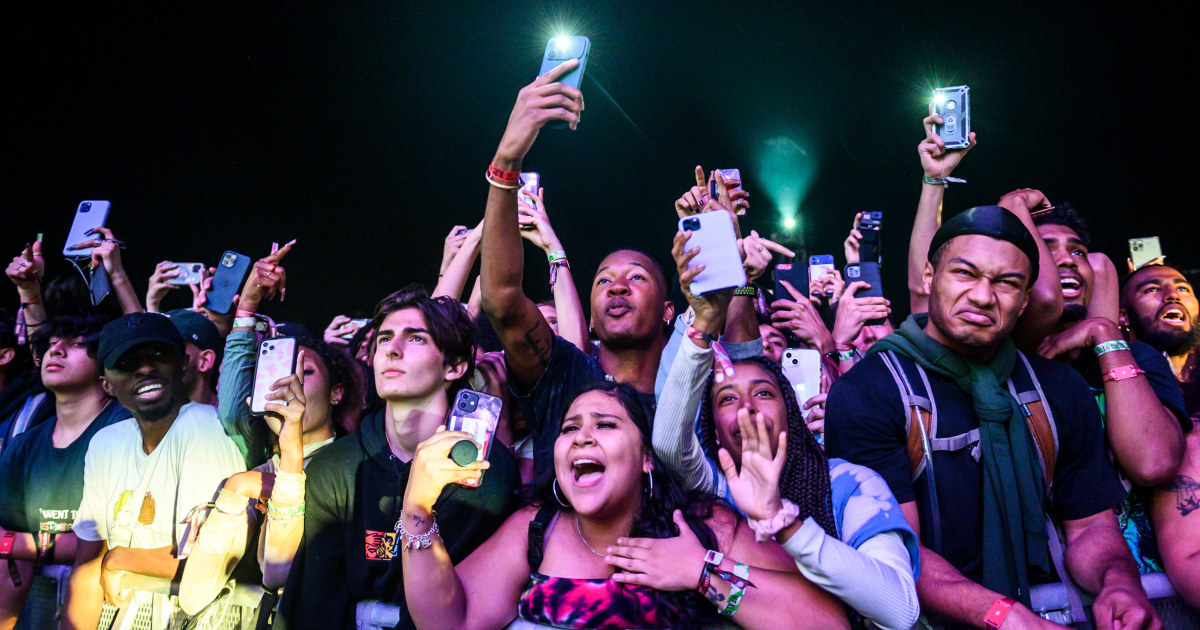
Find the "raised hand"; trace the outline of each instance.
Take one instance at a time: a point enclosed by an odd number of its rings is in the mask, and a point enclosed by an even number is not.
[[[688,232],[677,232],[673,240],[672,252],[680,279],[680,286],[688,302],[695,314],[693,325],[700,331],[714,333],[722,329],[727,309],[732,296],[732,289],[711,292],[700,296],[694,295],[689,286],[706,267],[702,263],[689,268],[690,262],[701,252],[699,247],[686,251],[686,245],[692,233]]]
[[[747,408],[738,409],[737,419],[742,441],[741,469],[736,466],[732,456],[724,447],[719,450],[718,459],[727,480],[731,494],[739,509],[749,517],[758,520],[771,520],[782,507],[779,483],[786,458],[787,431],[780,432],[778,445],[772,444],[762,413],[751,419]]]
[[[832,351],[835,345],[832,337],[810,300],[789,283],[785,281],[781,285],[791,294],[792,300],[784,299],[776,300],[772,305],[772,324],[780,328],[786,329],[802,341],[819,350],[823,353]]]
[[[439,273],[440,274],[445,272],[450,263],[461,249],[463,243],[466,239],[469,231],[464,225],[455,225],[450,231],[444,241],[443,253]]]
[[[409,514],[432,515],[434,505],[446,485],[470,479],[479,482],[482,472],[491,466],[487,460],[474,462],[466,466],[459,466],[449,456],[451,450],[456,443],[462,440],[473,440],[472,435],[462,431],[449,431],[439,426],[434,435],[419,444],[414,454],[404,495],[404,511]]]
[[[882,297],[856,297],[857,292],[871,287],[868,283],[861,281],[854,281],[847,288],[838,304],[832,336],[835,343],[842,344],[850,344],[858,336],[866,322],[884,318],[890,316],[890,301]]]
[[[684,591],[696,588],[696,578],[703,568],[706,549],[689,527],[680,510],[675,510],[673,520],[680,531],[680,535],[669,538],[619,538],[616,545],[606,548],[605,562],[619,570],[611,576],[614,581],[651,587],[663,591]]]
[[[534,202],[532,206],[519,199],[518,204],[518,221],[521,228],[521,236],[546,252],[563,249],[561,244],[550,222],[544,203],[544,188],[539,188],[537,192],[530,192],[524,193]]]
[[[26,297],[26,292],[35,295],[40,294],[40,284],[44,274],[44,260],[41,253],[42,247],[41,241],[37,241],[31,244],[27,244],[20,254],[12,259],[6,270],[6,274],[22,294],[22,298]]]
[[[783,256],[794,258],[796,254],[791,250],[773,241],[761,237],[756,231],[752,230],[749,237],[737,241],[739,251],[742,256],[744,269],[750,283],[763,275],[769,268],[772,258],[771,252],[777,253]]]
[[[861,262],[861,258],[860,249],[863,236],[862,232],[857,227],[861,218],[863,213],[860,212],[855,215],[851,230],[844,242],[844,253],[847,264],[857,264]]]
[[[123,273],[120,251],[121,242],[115,238],[111,229],[104,227],[97,227],[85,233],[99,238],[93,238],[74,245],[69,249],[77,249],[92,248],[90,268],[94,269],[103,263],[105,269],[111,276]]]
[[[257,310],[260,303],[279,295],[282,301],[286,294],[286,270],[279,264],[297,241],[294,239],[280,248],[277,243],[272,243],[272,252],[267,256],[255,262],[241,292],[238,309],[253,312]]]
[[[146,311],[155,313],[160,312],[160,306],[167,293],[178,288],[179,285],[171,284],[169,280],[178,276],[180,272],[177,265],[169,261],[163,261],[157,264],[155,270],[149,280],[148,288],[146,296]]]
[[[1029,212],[1039,209],[1045,209],[1053,206],[1044,194],[1039,190],[1028,188],[1014,190],[1004,195],[997,204],[1014,213]]]
[[[819,303],[821,297],[827,297],[831,304],[837,304],[841,298],[846,288],[845,282],[840,272],[835,269],[830,269],[824,276],[811,280],[809,287],[809,295],[812,296],[814,303]]]
[[[976,134],[972,131],[969,136],[970,145],[965,149],[947,150],[944,142],[935,132],[933,128],[934,124],[942,124],[942,118],[936,114],[932,113],[922,121],[927,136],[918,146],[918,151],[922,167],[926,176],[937,179],[948,177],[957,166],[968,151],[976,145]]]
[[[263,408],[270,413],[264,415],[268,425],[278,436],[281,461],[280,470],[297,473],[302,472],[303,448],[303,418],[306,408],[307,399],[304,389],[304,371],[308,352],[302,348],[297,352],[295,373],[274,382],[270,393],[266,396],[267,402]]]
[[[558,82],[558,79],[578,66],[579,59],[570,59],[551,70],[520,90],[512,111],[494,161],[496,165],[507,170],[517,170],[524,157],[533,144],[541,128],[552,120],[566,121],[572,131],[577,127],[584,104],[582,94],[578,89]]]
[[[334,317],[325,329],[323,333],[323,340],[332,345],[348,345],[348,340],[341,335],[352,334],[358,329],[352,323],[352,318],[345,315],[339,314]]]

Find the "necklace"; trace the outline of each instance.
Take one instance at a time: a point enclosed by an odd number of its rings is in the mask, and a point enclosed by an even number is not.
[[[576,516],[576,528],[580,539],[590,552],[599,557],[605,557],[605,555],[598,552],[590,545],[582,533],[580,524],[580,520],[577,513]]]

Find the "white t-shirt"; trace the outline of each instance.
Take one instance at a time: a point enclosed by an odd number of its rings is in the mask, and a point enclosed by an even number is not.
[[[93,437],[85,458],[83,498],[72,530],[82,541],[107,541],[108,547],[157,548],[178,545],[186,534],[186,518],[193,507],[211,501],[220,483],[231,474],[245,470],[244,460],[233,442],[226,435],[214,408],[209,405],[189,403],[182,406],[172,426],[151,454],[144,453],[141,434],[135,419],[131,418],[101,429]]]

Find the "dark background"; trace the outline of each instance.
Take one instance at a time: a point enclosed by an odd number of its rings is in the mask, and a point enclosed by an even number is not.
[[[765,233],[777,230],[781,189],[794,172],[802,175],[799,235],[810,253],[835,253],[841,266],[842,241],[856,210],[885,210],[885,285],[894,302],[905,304],[903,263],[921,175],[915,149],[932,85],[969,84],[978,145],[954,174],[970,181],[949,189],[946,213],[993,202],[1014,187],[1040,187],[1053,202],[1072,201],[1090,220],[1095,246],[1125,264],[1126,238],[1159,235],[1171,264],[1198,268],[1191,97],[1196,76],[1194,20],[1165,12],[1109,11],[1081,4],[980,6],[945,13],[926,3],[789,4],[689,3],[377,3],[362,5],[249,2],[129,5],[118,8],[9,7],[5,12],[4,117],[8,159],[0,253],[5,260],[44,231],[49,277],[71,271],[59,256],[76,206],[83,199],[111,200],[110,227],[129,245],[123,256],[140,293],[158,260],[215,262],[226,248],[260,258],[274,241],[300,240],[287,261],[290,300],[270,308],[275,315],[303,320],[319,331],[333,313],[366,314],[379,297],[411,281],[434,282],[443,239],[453,223],[476,224],[488,192],[482,174],[498,142],[517,90],[534,78],[546,40],[558,31],[589,35],[593,46],[583,89],[588,105],[578,132],[544,131],[525,163],[542,174],[551,216],[584,288],[603,253],[619,247],[641,247],[668,264],[674,200],[693,183],[692,167],[741,167],[753,202],[746,224]],[[548,296],[540,253],[527,248],[527,284],[534,297]],[[785,170],[763,156],[782,145],[798,163]],[[164,306],[185,305],[179,290]]]

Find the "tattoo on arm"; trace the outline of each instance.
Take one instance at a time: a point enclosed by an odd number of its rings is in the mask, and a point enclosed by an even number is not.
[[[413,525],[419,527],[425,523],[425,519],[417,515],[412,515]]]
[[[1186,516],[1200,509],[1200,484],[1194,479],[1185,475],[1179,475],[1173,480],[1164,485],[1164,489],[1175,493],[1176,499],[1176,507],[1182,516]]]
[[[710,585],[705,593],[705,597],[711,602],[719,607],[725,602],[725,596],[718,592],[716,588]]]
[[[543,339],[539,339],[536,333],[543,322],[537,322],[524,333],[524,344],[543,366],[547,365],[551,355],[552,349],[552,345],[546,343]]]

